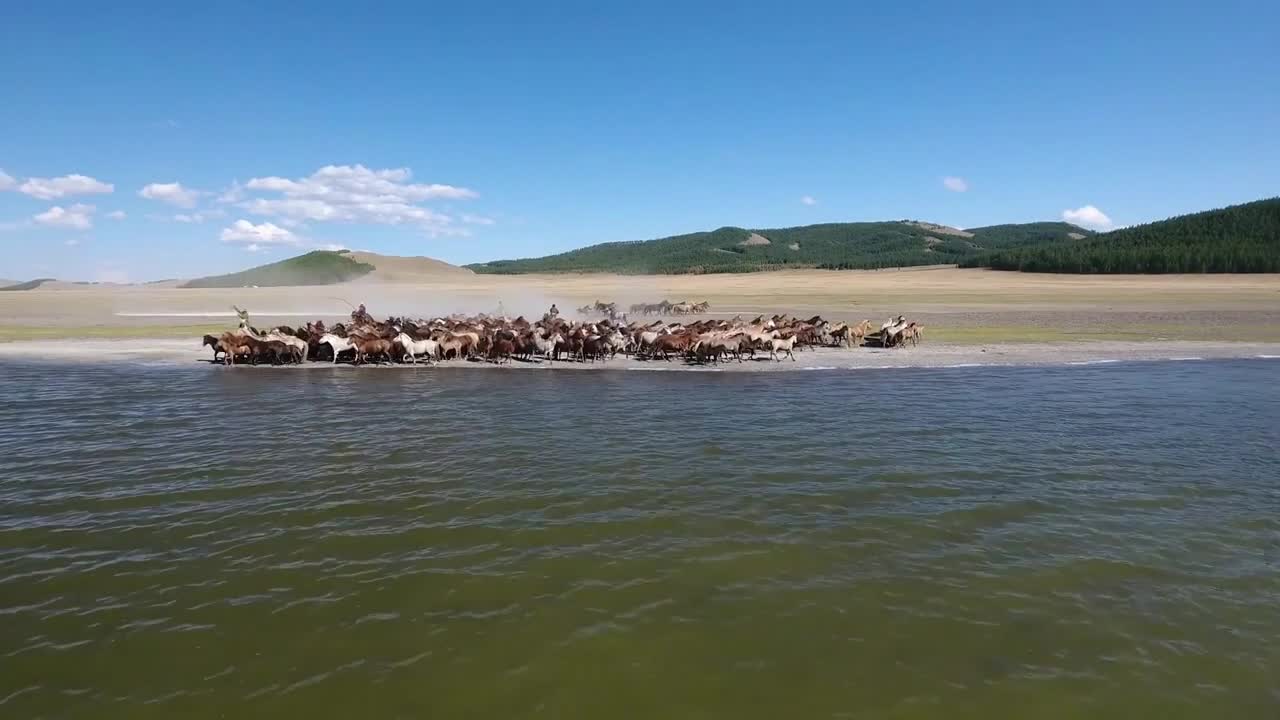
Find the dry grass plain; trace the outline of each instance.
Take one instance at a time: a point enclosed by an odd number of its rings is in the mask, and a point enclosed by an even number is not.
[[[871,271],[793,271],[731,275],[671,276],[560,275],[495,276],[448,273],[411,282],[284,288],[190,289],[159,286],[78,286],[0,293],[0,341],[71,338],[190,337],[231,325],[230,305],[249,308],[256,324],[297,323],[304,318],[336,318],[349,313],[349,303],[365,303],[374,315],[423,315],[504,310],[509,314],[539,315],[554,301],[570,316],[574,307],[598,300],[628,304],[663,300],[710,301],[715,317],[781,312],[804,316],[819,314],[832,319],[881,319],[902,314],[925,324],[927,341],[963,345],[1022,342],[1206,340],[1280,342],[1280,275],[1085,276],[1029,274],[947,268]]]

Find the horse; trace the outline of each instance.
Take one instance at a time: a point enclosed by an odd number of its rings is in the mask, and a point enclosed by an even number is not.
[[[330,345],[333,351],[333,364],[338,363],[338,356],[343,352],[349,350],[356,352],[355,344],[347,338],[340,337],[332,333],[324,333],[319,340],[319,344],[326,344]]]
[[[273,365],[284,364],[293,357],[293,348],[283,342],[276,340],[265,340],[248,334],[240,336],[240,342],[250,350],[253,356],[252,364],[256,365],[258,361],[265,358],[270,360]]]
[[[847,326],[846,340],[851,347],[863,340],[870,331],[872,323],[869,319],[865,319],[854,326]]]
[[[904,347],[909,340],[913,347],[917,346],[919,340],[922,335],[923,327],[912,321],[898,333],[900,338],[896,347]]]
[[[440,352],[440,344],[431,339],[415,340],[402,331],[394,340],[401,346],[404,352],[402,359],[407,359],[416,365],[418,354],[427,357],[429,363],[433,364]]]
[[[674,352],[682,355],[687,352],[692,344],[693,340],[692,336],[682,335],[673,335],[669,334],[658,337],[651,346],[651,356],[656,357],[660,354],[663,359],[669,361],[671,352]]]
[[[281,342],[290,347],[294,355],[297,362],[301,363],[307,360],[309,352],[309,346],[307,342],[291,334],[285,334],[277,331],[268,334],[265,338],[269,341],[276,341]]]
[[[353,337],[352,341],[356,352],[355,364],[360,365],[371,356],[375,357],[384,356],[390,360],[394,342],[384,338],[371,338]]]
[[[215,358],[216,352],[221,351],[224,355],[224,364],[228,366],[234,365],[236,356],[240,356],[253,361],[252,350],[242,342],[241,337],[232,333],[225,333],[222,337],[218,338],[215,350]]]
[[[213,362],[218,362],[218,356],[220,352],[226,352],[220,345],[220,338],[213,335],[207,334],[203,336],[202,347],[207,346],[211,347],[213,350]]]
[[[504,360],[509,363],[512,361],[512,357],[515,351],[514,343],[510,340],[506,339],[497,339],[491,343],[487,353],[488,359],[500,365]]]
[[[559,333],[555,333],[548,337],[534,334],[534,345],[548,362],[553,362],[557,355],[557,346],[565,341]]]
[[[777,354],[781,350],[795,362],[793,350],[796,344],[797,336],[793,335],[784,339],[775,337],[770,339],[770,353],[772,358],[776,361],[781,361]]]

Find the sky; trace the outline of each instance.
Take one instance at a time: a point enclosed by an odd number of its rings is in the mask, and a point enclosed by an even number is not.
[[[658,2],[531,2],[310,4],[256,3],[10,3],[0,30],[0,278],[140,281],[228,272],[326,246],[435,257],[459,263],[548,254],[599,242],[644,239],[731,225],[763,229],[826,222],[913,218],[959,226],[1064,219],[1101,230],[1280,194],[1280,2],[1151,3]]]

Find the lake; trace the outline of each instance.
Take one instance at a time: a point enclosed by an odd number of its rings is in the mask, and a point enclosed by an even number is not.
[[[1046,367],[755,373],[483,372],[460,369],[287,371],[175,366],[0,363],[0,717],[805,718],[1275,718],[1280,702],[1280,366],[1271,360]]]

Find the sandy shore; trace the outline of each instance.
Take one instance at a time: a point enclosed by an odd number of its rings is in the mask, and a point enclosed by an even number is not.
[[[0,293],[0,344],[77,338],[134,340],[139,347],[159,339],[181,341],[234,327],[231,304],[250,309],[255,325],[300,324],[306,319],[336,320],[348,315],[352,303],[365,303],[375,315],[433,316],[458,312],[495,312],[500,306],[508,315],[540,316],[554,301],[571,318],[575,307],[600,299],[623,305],[667,299],[711,302],[713,318],[784,312],[803,317],[819,314],[831,320],[871,320],[876,324],[899,313],[926,326],[926,343],[915,356],[921,358],[961,352],[950,345],[994,349],[1015,343],[1051,348],[1087,342],[1079,352],[1095,353],[1113,343],[1206,341],[1212,343],[1280,343],[1280,275],[1077,276],[1002,272],[948,268],[919,268],[879,271],[832,271],[804,270],[734,275],[682,276],[550,275],[505,276],[446,273],[429,281],[345,284],[319,287],[184,289],[171,286],[82,286],[61,284],[51,289]],[[1135,348],[1135,353],[1192,354],[1227,353],[1248,354],[1248,349],[1212,349],[1188,351]],[[1003,350],[1012,357],[1036,354],[1030,347]],[[7,355],[25,352],[9,347]]]
[[[587,370],[774,372],[781,371],[892,368],[935,368],[979,366],[1069,365],[1143,361],[1254,358],[1280,359],[1280,343],[1219,343],[1194,341],[1143,342],[1101,341],[1069,343],[1013,343],[978,346],[937,344],[901,349],[859,348],[822,348],[796,353],[796,359],[776,362],[762,355],[759,359],[702,366],[679,361],[643,360],[621,357],[597,363],[518,361],[501,365],[476,361],[450,361],[437,364],[438,369],[461,368],[507,371],[538,370],[574,371]],[[0,361],[146,362],[185,366],[203,366],[222,371],[223,366],[210,364],[211,352],[194,339],[186,340],[163,339],[22,341],[0,344]],[[368,371],[378,369],[427,369],[428,365],[389,365],[356,367],[343,363],[335,366],[328,362],[313,362],[298,366],[268,367],[236,366],[225,371],[300,371],[336,368],[351,371]]]

